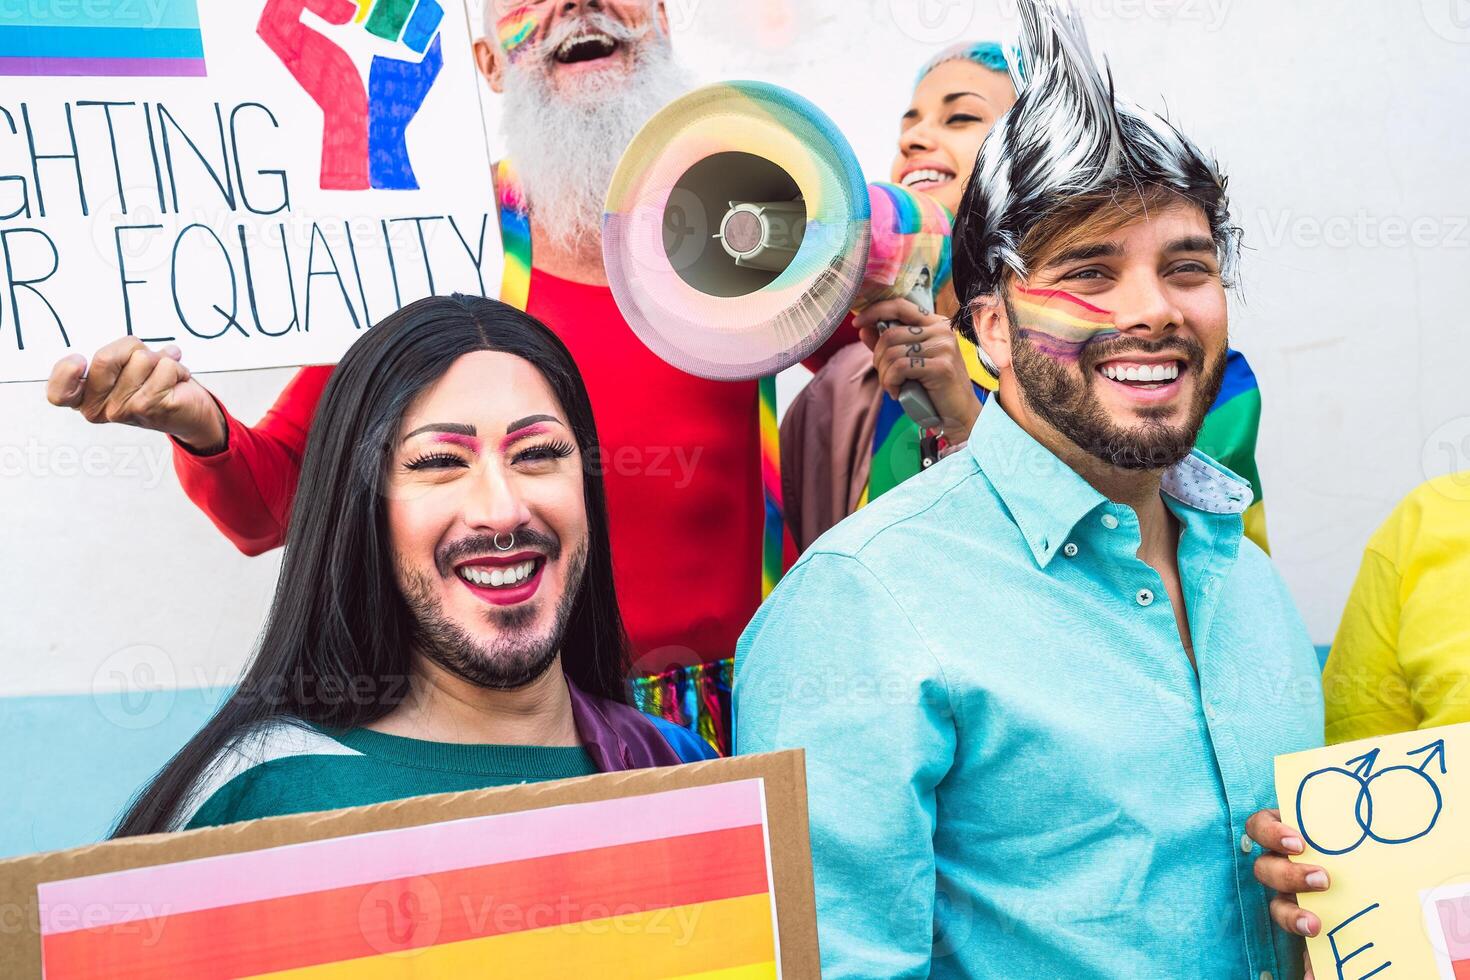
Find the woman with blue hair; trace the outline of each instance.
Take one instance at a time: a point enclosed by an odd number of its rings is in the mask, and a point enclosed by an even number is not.
[[[950,319],[959,311],[952,285],[946,285],[935,298],[935,313],[927,314],[903,298],[873,305],[854,320],[864,342],[841,349],[795,399],[782,421],[781,442],[785,513],[796,545],[801,551],[836,523],[967,440],[992,380],[977,359],[974,347],[953,331]],[[974,41],[950,46],[921,69],[909,105],[901,116],[897,152],[889,174],[892,182],[932,196],[953,213],[958,207],[981,145],[993,125],[1013,104],[1016,97],[1003,48],[993,41]],[[895,396],[909,380],[921,383],[945,423],[942,432],[921,432],[904,414]],[[877,324],[891,322],[895,328],[880,335]]]

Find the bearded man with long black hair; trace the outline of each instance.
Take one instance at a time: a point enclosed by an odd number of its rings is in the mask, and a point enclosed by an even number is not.
[[[613,581],[604,488],[594,465],[598,439],[586,390],[566,346],[534,318],[496,301],[458,296],[414,302],[367,333],[343,357],[319,404],[305,453],[276,594],[257,650],[235,694],[135,800],[115,831],[124,836],[356,805],[412,796],[692,761],[714,755],[692,732],[639,713],[624,702],[628,646]]]

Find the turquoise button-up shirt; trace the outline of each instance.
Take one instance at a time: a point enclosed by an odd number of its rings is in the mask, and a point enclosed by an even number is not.
[[[1274,804],[1273,756],[1321,745],[1323,718],[1317,657],[1292,602],[1267,556],[1241,534],[1250,486],[1197,452],[1165,474],[1165,501],[1183,525],[1177,557],[1199,673],[1189,663],[1161,577],[1138,557],[1139,524],[1132,508],[1110,502],[1025,432],[992,400],[965,449],[893,490],[819,539],[757,614],[738,645],[735,691],[738,752],[804,747],[824,977],[982,977],[1012,980],[1295,978],[1302,974],[1302,947],[1268,919],[1269,894],[1251,874],[1258,852],[1244,836],[1247,817]]]

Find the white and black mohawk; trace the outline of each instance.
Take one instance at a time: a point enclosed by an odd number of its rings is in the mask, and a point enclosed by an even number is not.
[[[1215,163],[1162,116],[1115,98],[1110,74],[1093,59],[1082,20],[1070,0],[1020,0],[1021,36],[1010,63],[1019,99],[986,136],[956,220],[953,241],[955,286],[961,307],[957,325],[971,333],[970,304],[977,297],[998,293],[1007,271],[1024,278],[1027,273],[1019,244],[1036,223],[1078,196],[1156,184],[1202,207],[1216,241],[1226,282],[1232,279],[1239,249],[1239,230],[1231,224],[1225,178]]]

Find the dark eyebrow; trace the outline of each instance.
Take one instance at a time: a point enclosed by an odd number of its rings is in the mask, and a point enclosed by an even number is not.
[[[472,425],[455,423],[432,423],[420,427],[407,434],[402,441],[406,441],[418,435],[428,432],[437,432],[453,434],[469,437],[475,437],[477,433],[476,427]]]
[[[986,97],[975,92],[965,91],[958,91],[947,95],[942,99],[942,103],[947,105],[965,96],[972,96],[988,102],[990,101]]]
[[[548,422],[563,425],[561,420],[551,415],[539,414],[526,417],[513,422],[508,425],[506,431],[507,435],[515,433],[531,425],[541,422]]]
[[[1165,247],[1165,254],[1203,252],[1216,253],[1216,243],[1212,238],[1201,236],[1193,236],[1174,240]]]
[[[1078,246],[1067,250],[1047,262],[1048,267],[1063,265],[1078,261],[1084,261],[1107,257],[1120,257],[1123,253],[1122,247],[1116,243],[1110,242],[1101,242]]]

